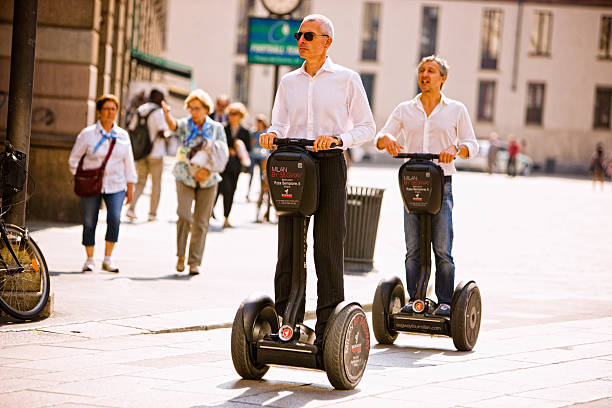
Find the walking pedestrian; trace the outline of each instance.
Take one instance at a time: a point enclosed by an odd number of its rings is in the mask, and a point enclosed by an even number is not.
[[[451,312],[450,308],[454,287],[455,267],[451,251],[453,236],[452,210],[453,206],[452,175],[456,173],[453,161],[456,155],[464,159],[472,158],[478,153],[478,145],[468,112],[463,103],[449,98],[440,91],[448,76],[449,67],[447,62],[436,54],[422,59],[418,66],[418,82],[422,92],[411,100],[402,103],[397,106],[376,138],[376,145],[379,150],[385,150],[394,157],[400,152],[423,153],[434,153],[440,155],[439,162],[444,172],[445,178],[442,208],[438,214],[432,216],[431,228],[433,249],[435,255],[436,273],[435,291],[439,304],[434,313],[448,316]],[[406,249],[406,280],[410,301],[403,307],[408,311],[412,311],[412,302],[416,295],[417,280],[420,270],[420,229],[418,216],[404,210],[404,226]]]
[[[592,176],[593,180],[593,188],[596,188],[596,182],[600,180],[602,192],[604,188],[605,175],[606,171],[606,164],[603,147],[602,143],[598,143],[592,156],[590,164],[589,171]]]
[[[498,134],[495,132],[491,132],[489,139],[489,149],[487,152],[487,161],[488,173],[491,174],[493,173],[496,167],[498,151],[499,149]]]
[[[304,18],[298,32],[294,34],[298,44],[299,55],[306,60],[301,67],[283,76],[278,87],[272,113],[272,125],[268,132],[260,135],[260,145],[267,149],[272,149],[274,138],[296,138],[314,140],[312,154],[318,159],[320,180],[319,205],[314,214],[314,258],[317,277],[316,344],[322,342],[326,324],[335,307],[344,300],[343,272],[344,243],[346,228],[346,187],[347,169],[343,150],[372,140],[375,134],[375,125],[364,88],[358,73],[332,62],[327,54],[334,38],[333,24],[326,16],[315,14]],[[282,315],[290,296],[293,244],[293,228],[290,216],[280,216],[278,224],[278,258],[275,277],[275,306],[278,313]],[[302,298],[297,320],[304,318],[305,298]],[[337,148],[331,148],[334,142]]]
[[[101,203],[103,199],[107,210],[106,220],[107,224],[105,239],[106,243],[102,269],[108,272],[118,273],[119,269],[111,260],[114,247],[118,240],[120,225],[120,218],[123,202],[129,204],[133,198],[133,185],[138,180],[133,157],[129,134],[115,123],[119,109],[119,102],[117,97],[111,94],[106,94],[98,98],[96,102],[96,109],[98,121],[94,124],[83,129],[78,135],[69,157],[69,166],[71,173],[75,174],[80,166],[84,169],[93,169],[100,168],[106,159],[106,164],[104,169],[101,193],[94,196],[80,197],[83,229],[82,244],[85,248],[87,258],[82,268],[83,272],[94,271],[94,258],[95,234]]]
[[[212,119],[222,124],[224,127],[228,125],[228,116],[226,111],[230,101],[229,96],[222,94],[217,96],[215,103],[214,111],[210,114]]]
[[[511,134],[509,137],[508,154],[507,172],[511,177],[515,177],[517,173],[517,160],[518,154],[520,150],[520,146],[514,135]]]
[[[148,131],[152,144],[152,148],[149,155],[136,161],[136,167],[138,175],[138,181],[135,189],[134,198],[126,214],[131,220],[135,220],[137,216],[135,211],[137,203],[143,191],[148,178],[151,174],[151,191],[148,221],[154,221],[157,216],[157,211],[160,199],[161,191],[161,184],[163,168],[163,158],[166,153],[166,146],[165,133],[168,129],[161,106],[161,103],[164,99],[164,95],[159,89],[152,89],[149,96],[149,101],[138,107],[137,113],[133,118],[128,129],[133,130],[137,125],[139,118],[146,118]]]
[[[259,114],[255,116],[255,129],[251,134],[251,147],[250,154],[251,164],[249,168],[249,180],[246,197],[248,203],[249,199],[249,195],[254,175],[255,167],[258,169],[260,181],[261,180],[265,171],[264,167],[262,167],[262,161],[267,158],[270,152],[262,147],[259,142],[259,136],[266,131],[269,126],[267,117],[263,114]]]
[[[224,128],[229,152],[229,159],[225,168],[221,175],[222,179],[218,195],[219,194],[223,195],[224,221],[223,227],[228,228],[232,227],[229,221],[229,217],[233,205],[234,195],[236,190],[238,179],[244,167],[248,168],[247,164],[250,165],[250,158],[248,158],[248,154],[251,144],[250,134],[248,130],[242,126],[242,121],[247,114],[246,108],[241,102],[236,102],[228,105],[228,125]],[[244,161],[248,159],[249,163]]]
[[[190,275],[198,275],[203,255],[210,218],[217,190],[217,186],[221,178],[220,173],[227,163],[228,153],[224,130],[222,125],[207,116],[213,109],[212,101],[209,95],[201,89],[194,89],[185,100],[185,109],[190,112],[190,116],[176,120],[172,115],[170,107],[163,101],[162,106],[169,129],[175,132],[180,143],[173,172],[176,179],[177,205],[178,220],[177,225],[177,261],[176,270],[182,273],[185,269],[185,256],[188,236],[190,238],[188,263]],[[200,160],[193,164],[197,156]]]

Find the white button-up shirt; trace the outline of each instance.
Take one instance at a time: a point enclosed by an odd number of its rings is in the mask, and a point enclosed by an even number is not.
[[[148,157],[153,158],[162,158],[166,153],[166,140],[162,137],[158,137],[159,131],[164,131],[168,130],[168,126],[166,122],[163,110],[159,105],[151,102],[148,102],[138,107],[138,113],[143,117],[151,112],[148,118],[147,123],[150,138],[153,144],[152,149]],[[127,129],[133,130],[136,128],[138,120],[138,115],[134,115]]]
[[[305,65],[283,76],[278,88],[272,113],[272,125],[268,132],[273,132],[280,138],[296,138],[313,140],[320,136],[336,136],[342,139],[343,148],[349,148],[372,140],[375,135],[375,125],[364,88],[360,78],[356,72],[336,64],[328,57],[314,77],[306,72]]]
[[[383,135],[388,133],[395,137],[404,147],[403,152],[416,153],[430,153],[437,154],[452,145],[465,145],[468,149],[470,158],[476,155],[478,151],[478,145],[467,109],[461,102],[448,98],[442,93],[441,100],[428,117],[420,99],[421,93],[413,99],[399,104],[391,114],[383,128],[376,136],[375,143]],[[440,163],[445,175],[450,175],[456,173],[454,162],[449,163]]]
[[[127,189],[127,183],[136,183],[138,179],[133,157],[131,143],[127,132],[115,124],[113,128],[117,137],[115,145],[104,170],[102,193],[109,194],[115,193]],[[111,144],[111,140],[105,140],[100,146],[94,154],[93,150],[102,137],[101,131],[103,130],[99,121],[97,123],[86,128],[81,131],[76,140],[69,157],[69,167],[72,174],[75,174],[81,157],[86,153],[83,163],[83,169],[88,169],[99,168],[104,160]]]

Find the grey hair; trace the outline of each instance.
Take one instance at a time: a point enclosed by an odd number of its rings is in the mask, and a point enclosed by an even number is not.
[[[435,62],[439,65],[440,73],[442,77],[447,77],[450,68],[447,61],[441,57],[437,55],[433,55],[427,56],[422,58],[419,63],[417,69],[420,68],[421,65],[426,62]]]
[[[333,40],[334,36],[334,27],[332,21],[327,17],[323,15],[319,14],[312,14],[307,16],[303,19],[302,23],[309,21],[315,21],[320,23],[322,30],[323,34],[328,34]]]

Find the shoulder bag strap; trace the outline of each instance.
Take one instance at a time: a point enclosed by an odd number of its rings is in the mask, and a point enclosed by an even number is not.
[[[100,168],[103,170],[105,170],[104,169],[116,143],[116,139],[112,139],[110,148]]]

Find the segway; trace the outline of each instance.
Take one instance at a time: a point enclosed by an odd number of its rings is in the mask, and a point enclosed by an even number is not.
[[[400,189],[405,208],[411,213],[418,215],[420,227],[420,270],[417,280],[416,291],[411,310],[401,309],[405,304],[405,290],[399,277],[384,278],[380,281],[375,293],[372,309],[372,319],[374,335],[380,344],[392,344],[398,336],[398,332],[446,336],[452,337],[455,347],[462,352],[472,350],[476,343],[479,334],[481,315],[481,298],[479,289],[474,281],[462,281],[457,285],[452,297],[450,317],[433,314],[437,305],[433,300],[426,298],[427,287],[431,269],[431,218],[441,210],[445,180],[442,168],[431,161],[440,157],[436,154],[425,154],[407,153],[394,157],[411,159],[401,166],[398,173]]]
[[[266,171],[273,204],[278,214],[291,216],[293,224],[293,248],[292,285],[289,300],[282,318],[278,317],[273,300],[265,295],[251,296],[242,302],[237,312],[232,326],[231,345],[232,360],[237,373],[244,379],[261,379],[268,370],[270,364],[308,368],[326,371],[328,379],[334,388],[344,390],[354,389],[361,379],[369,356],[370,340],[369,328],[363,308],[357,302],[342,302],[335,309],[327,323],[322,343],[315,341],[315,333],[298,318],[298,311],[305,292],[306,278],[306,252],[307,218],[316,211],[318,204],[319,181],[318,162],[305,147],[313,144],[313,140],[295,139],[276,139],[274,143],[279,147],[269,157]]]

